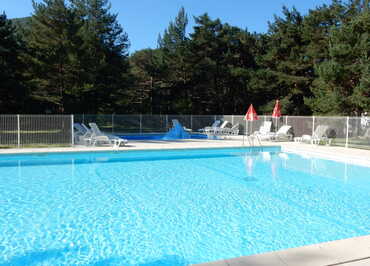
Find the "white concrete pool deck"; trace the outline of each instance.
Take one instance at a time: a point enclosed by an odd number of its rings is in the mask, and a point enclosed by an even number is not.
[[[301,266],[332,266],[336,265],[351,266],[362,266],[366,265],[370,266],[370,235],[348,239],[330,242],[261,254],[200,264],[197,266]],[[130,141],[128,146],[113,149],[110,147],[77,147],[43,148],[0,149],[0,154],[35,153],[69,152],[110,151],[151,150],[205,148],[243,147],[243,141],[242,137],[233,137],[226,140],[197,140],[161,141]],[[289,142],[264,142],[261,146],[281,146],[283,151],[288,152],[303,153],[307,156],[313,155],[346,162],[370,166],[370,150],[365,150],[328,146],[322,146]],[[245,146],[249,146],[247,141],[245,139]]]

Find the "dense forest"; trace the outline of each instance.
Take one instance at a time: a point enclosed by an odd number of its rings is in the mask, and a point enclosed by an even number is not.
[[[357,115],[370,109],[370,11],[369,0],[333,0],[331,4],[313,8],[303,16],[298,10],[283,7],[282,14],[269,23],[268,33],[255,33],[229,24],[207,14],[190,18],[182,7],[177,16],[159,36],[157,48],[141,50],[129,55],[129,37],[117,20],[117,14],[111,13],[109,0],[44,0],[33,4],[34,10],[31,18],[9,20],[4,12],[0,17],[0,113],[48,113],[65,114],[69,113],[172,114],[244,114],[249,104],[253,103],[259,113],[270,113],[275,100],[280,98],[284,114],[295,115]],[[194,29],[188,29],[188,19],[195,19]]]

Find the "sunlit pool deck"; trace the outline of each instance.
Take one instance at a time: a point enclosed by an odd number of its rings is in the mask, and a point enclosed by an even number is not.
[[[220,261],[198,264],[204,266],[240,266],[244,265],[249,266],[304,266],[340,265],[349,266],[370,265],[370,235],[348,239],[301,247],[232,259],[232,258]],[[130,141],[128,146],[113,149],[110,147],[81,147],[41,148],[11,149],[0,149],[0,154],[33,153],[68,152],[105,151],[147,150],[162,149],[180,149],[203,148],[243,147],[243,139],[240,137],[233,137],[226,140],[199,140],[195,139],[191,140],[167,141]],[[281,146],[283,151],[292,152],[303,153],[308,156],[313,155],[325,158],[363,165],[370,167],[370,150],[363,150],[339,147],[304,144],[288,142],[264,142],[261,146]],[[245,138],[244,146],[250,146]]]

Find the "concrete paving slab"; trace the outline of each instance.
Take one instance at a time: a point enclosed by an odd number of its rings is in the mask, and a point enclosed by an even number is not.
[[[270,266],[274,265],[275,266],[287,266],[284,262],[278,255],[277,253],[265,253],[267,254],[256,255],[238,258],[226,260],[228,266]]]
[[[351,262],[342,264],[328,265],[329,266],[369,266],[370,264],[370,257],[369,259],[365,259]]]
[[[226,260],[229,266],[309,266],[331,266],[342,265],[347,266],[366,265],[370,266],[370,236],[359,237],[334,241],[312,245],[294,248],[272,252]],[[212,264],[203,263],[199,265],[206,266],[211,266]]]

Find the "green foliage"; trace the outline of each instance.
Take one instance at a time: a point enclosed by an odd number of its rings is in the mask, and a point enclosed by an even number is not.
[[[129,45],[127,35],[117,21],[117,14],[110,14],[110,5],[108,0],[72,0],[73,8],[82,22],[78,35],[82,41],[80,48],[79,54],[81,62],[80,68],[83,85],[79,97],[81,99],[80,112],[94,113],[107,112],[114,113],[124,109],[122,99],[126,98],[126,90],[132,79],[129,73],[129,67],[127,50]],[[72,111],[77,112],[77,110]]]
[[[25,80],[22,72],[26,69],[21,59],[24,52],[24,43],[21,41],[16,33],[16,29],[10,20],[8,20],[5,14],[1,14],[0,17],[0,113],[16,113],[26,101],[27,91],[24,85]]]
[[[122,106],[122,99],[125,95],[128,85],[132,83],[132,78],[129,72],[128,56],[127,52],[128,44],[128,39],[122,28],[116,21],[116,16],[109,12],[109,5],[107,0],[74,0],[70,2],[65,0],[44,0],[40,2],[34,2],[34,12],[30,23],[25,31],[25,38],[27,42],[29,51],[25,58],[25,62],[30,66],[27,76],[31,78],[28,83],[31,93],[32,100],[37,103],[37,112],[70,113],[83,113],[114,112]]]
[[[329,40],[330,45],[328,51],[329,57],[326,61],[319,64],[316,69],[318,77],[312,89],[315,97],[307,101],[314,112],[319,113],[358,114],[368,110],[370,106],[370,86],[369,82],[370,72],[370,39],[369,35],[370,31],[370,11],[361,8],[359,12],[356,16],[340,27],[333,28],[330,33]],[[331,99],[329,108],[327,103],[328,99]]]
[[[368,0],[333,0],[330,5],[323,5],[309,11],[307,15],[300,14],[295,8],[290,9],[283,7],[282,17],[276,16],[269,24],[269,31],[265,34],[252,33],[210,17],[208,13],[194,18],[195,24],[191,34],[187,34],[188,17],[184,8],[180,9],[177,16],[159,36],[157,49],[145,49],[128,56],[129,38],[117,21],[117,15],[111,13],[109,0],[43,0],[33,4],[35,11],[31,18],[17,19],[14,26],[4,15],[0,17],[0,97],[0,112],[28,112],[27,108],[20,106],[33,106],[32,112],[114,113],[233,114],[244,113],[251,102],[259,113],[271,114],[276,98],[281,100],[283,113],[293,115],[326,114],[359,114],[370,109],[370,8]]]
[[[35,12],[31,19],[30,30],[27,34],[26,39],[30,52],[26,59],[31,68],[28,74],[31,78],[30,83],[32,99],[39,103],[39,107],[50,111],[63,113],[67,100],[68,95],[72,94],[77,84],[79,67],[78,54],[78,48],[80,41],[77,35],[80,26],[75,13],[69,8],[64,0],[45,0],[39,3],[33,2]]]

